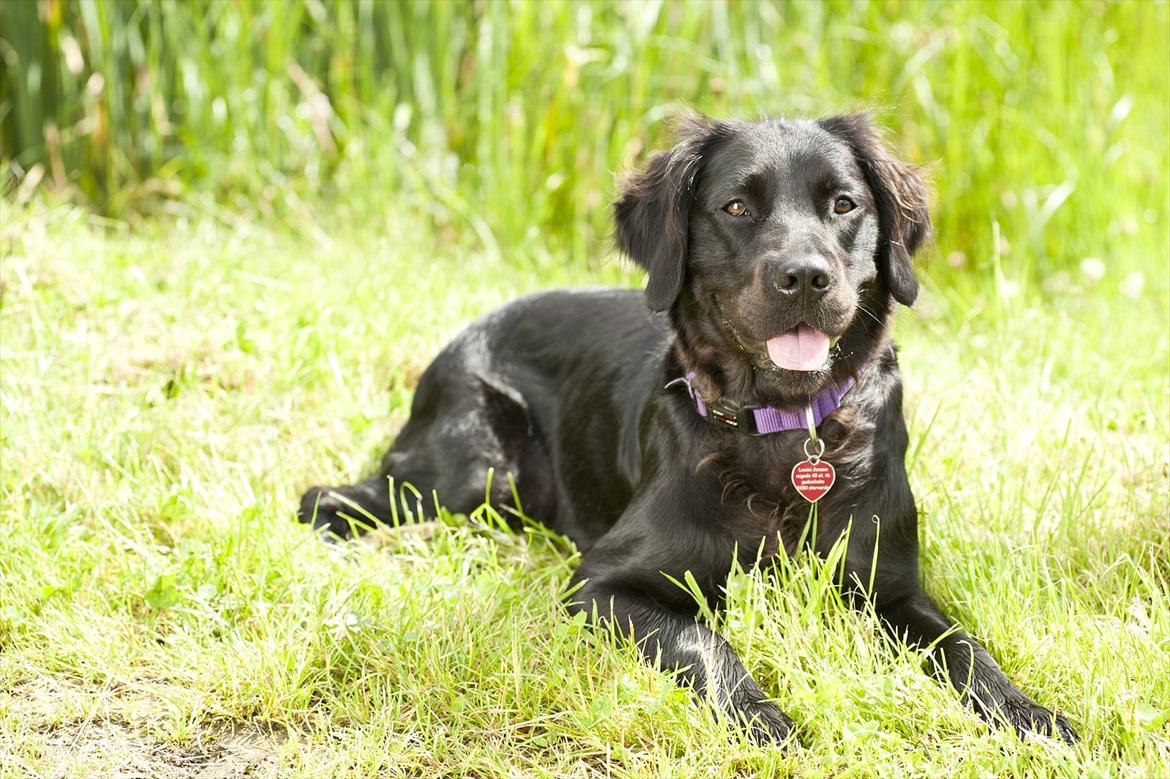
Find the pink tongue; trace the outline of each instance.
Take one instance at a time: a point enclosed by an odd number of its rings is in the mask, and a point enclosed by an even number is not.
[[[811,371],[819,369],[824,365],[828,357],[829,345],[829,336],[808,326],[803,325],[768,340],[766,345],[770,359],[780,368],[797,371]]]

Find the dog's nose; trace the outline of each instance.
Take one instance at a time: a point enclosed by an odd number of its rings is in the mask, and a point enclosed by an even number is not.
[[[774,275],[774,284],[777,290],[786,296],[817,298],[823,296],[830,288],[832,284],[831,268],[827,260],[822,257],[813,255],[786,261],[780,264]]]

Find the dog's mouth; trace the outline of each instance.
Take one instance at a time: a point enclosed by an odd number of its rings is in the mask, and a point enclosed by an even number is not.
[[[763,341],[744,336],[731,322],[719,299],[715,296],[714,300],[722,317],[723,324],[731,334],[742,352],[749,356],[756,368],[771,373],[783,371],[810,374],[828,369],[833,351],[841,337],[840,333],[832,335],[804,321]]]
[[[804,323],[767,340],[765,346],[769,358],[776,367],[786,370],[804,372],[818,371],[824,368],[829,360],[830,350],[841,336],[832,336]]]

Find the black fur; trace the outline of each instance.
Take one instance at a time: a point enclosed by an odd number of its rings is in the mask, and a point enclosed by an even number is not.
[[[910,258],[930,233],[924,185],[914,169],[896,160],[878,139],[867,116],[849,116],[813,121],[734,122],[695,118],[684,123],[679,144],[630,178],[615,207],[617,243],[649,272],[645,303],[635,291],[603,289],[552,292],[525,297],[475,322],[442,351],[420,379],[409,420],[374,476],[355,486],[310,489],[301,500],[300,518],[347,538],[354,528],[344,515],[389,517],[388,477],[439,497],[453,512],[470,512],[482,503],[487,469],[513,473],[524,510],[573,540],[583,553],[570,606],[635,637],[647,660],[680,671],[683,679],[762,740],[785,740],[794,724],[753,680],[726,641],[695,620],[694,599],[669,581],[691,573],[715,608],[734,554],[750,567],[763,543],[764,559],[794,551],[809,518],[808,505],[796,494],[787,476],[802,456],[803,431],[754,438],[706,423],[681,387],[665,391],[664,384],[691,371],[704,398],[742,404],[801,404],[828,382],[854,377],[858,383],[820,429],[839,482],[821,501],[813,548],[823,555],[849,529],[842,582],[852,603],[872,603],[891,634],[920,647],[937,642],[936,666],[988,721],[1075,740],[1067,719],[1031,701],[1011,683],[984,649],[950,622],[919,587],[917,514],[904,466],[907,441],[900,377],[888,327],[895,301],[910,305],[918,292]],[[840,338],[823,368],[799,372],[776,368],[763,347],[767,340],[802,323]],[[816,293],[788,287],[794,269],[816,268],[823,283]],[[514,502],[505,478],[494,479],[491,498],[499,506]],[[857,207],[846,213],[834,213],[833,204],[844,195]],[[724,208],[737,199],[747,210],[737,217]]]

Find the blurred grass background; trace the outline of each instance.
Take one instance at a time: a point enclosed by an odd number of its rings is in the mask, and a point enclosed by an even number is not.
[[[1163,289],[1170,217],[1170,6],[1165,2],[929,2],[723,3],[398,2],[306,0],[227,2],[160,0],[1,0],[0,5],[0,119],[4,190],[30,192],[40,183],[116,218],[199,212],[288,223],[295,230],[326,231],[387,217],[427,226],[433,238],[521,258],[565,256],[580,263],[606,249],[614,175],[670,140],[663,123],[684,103],[718,115],[810,114],[874,107],[909,160],[930,164],[937,189],[938,273],[962,277],[993,270],[1023,280],[1062,279],[1085,263],[1090,275],[1145,269]]]

